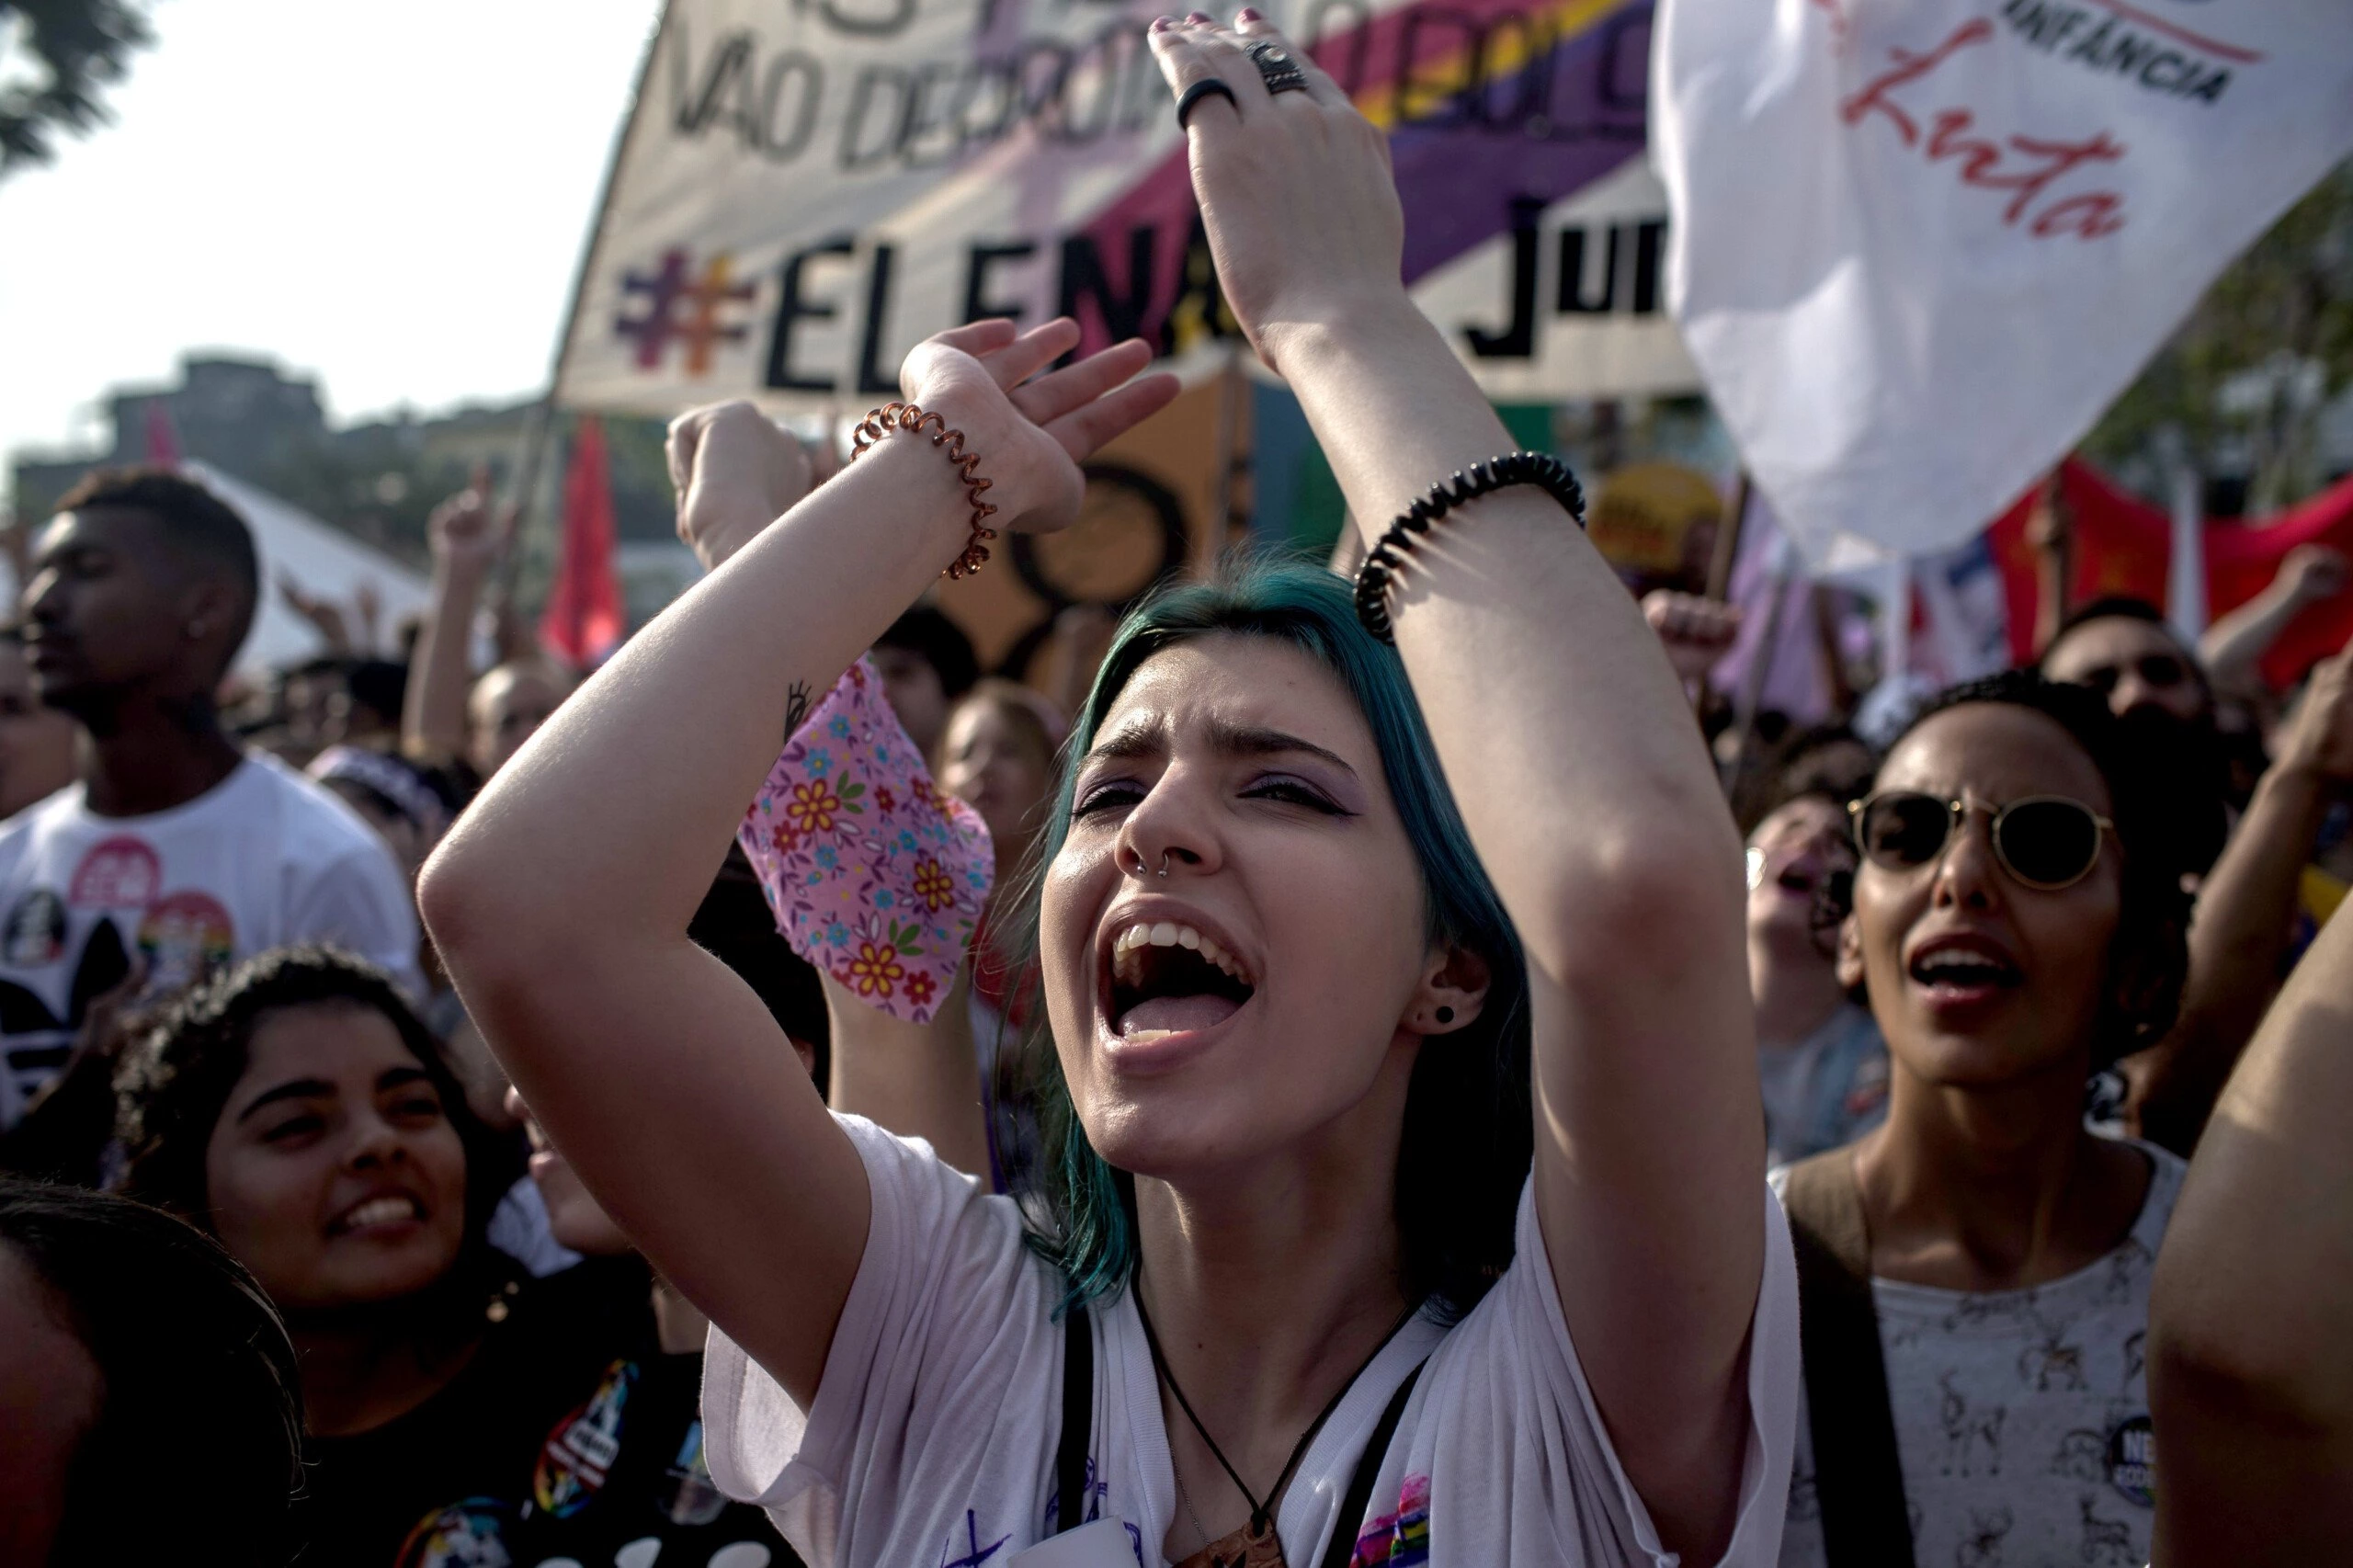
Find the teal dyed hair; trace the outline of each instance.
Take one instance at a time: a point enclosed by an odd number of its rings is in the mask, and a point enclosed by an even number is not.
[[[1153,654],[1197,637],[1222,632],[1271,637],[1302,650],[1334,672],[1365,714],[1381,758],[1387,783],[1418,860],[1431,939],[1477,953],[1491,967],[1491,984],[1479,1018],[1422,1050],[1411,1078],[1396,1184],[1407,1290],[1449,1317],[1468,1311],[1511,1260],[1517,1204],[1532,1153],[1525,966],[1516,937],[1464,829],[1398,655],[1358,625],[1347,584],[1314,567],[1245,560],[1211,582],[1167,587],[1137,608],[1120,627],[1069,738],[1050,820],[1025,872],[1012,932],[1014,972],[1036,974],[1041,877],[1069,833],[1075,769],[1131,676]],[[1068,1306],[1114,1295],[1130,1281],[1138,1260],[1132,1178],[1110,1167],[1091,1147],[1072,1105],[1042,1006],[1027,1034],[1009,1053],[1000,1083],[998,1139],[1035,1247],[1065,1273]]]

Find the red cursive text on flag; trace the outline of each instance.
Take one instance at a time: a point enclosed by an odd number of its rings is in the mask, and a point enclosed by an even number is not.
[[[1982,17],[1962,24],[1934,49],[1922,52],[1891,47],[1891,68],[1841,103],[1841,119],[1852,128],[1874,114],[1885,118],[1906,147],[1919,147],[1929,163],[1957,161],[1963,185],[2013,193],[2003,213],[2006,224],[2018,224],[2060,178],[2087,165],[2121,160],[2127,149],[2103,131],[2075,142],[2017,134],[1999,137],[1978,133],[1976,114],[1968,108],[1947,108],[1933,113],[1925,137],[1915,111],[1895,99],[1894,93],[1928,76],[1962,49],[1994,40],[1994,27]],[[2026,232],[2038,238],[2071,233],[2086,241],[2115,233],[2125,224],[2120,194],[2104,190],[2075,194],[2044,203],[2028,224]]]

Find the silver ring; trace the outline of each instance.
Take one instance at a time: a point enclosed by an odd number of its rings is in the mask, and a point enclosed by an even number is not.
[[[1169,876],[1169,852],[1165,851],[1157,874],[1158,878],[1165,879]]]
[[[1281,44],[1269,40],[1261,40],[1246,46],[1245,53],[1258,71],[1270,96],[1296,90],[1304,92],[1309,85],[1297,62]]]

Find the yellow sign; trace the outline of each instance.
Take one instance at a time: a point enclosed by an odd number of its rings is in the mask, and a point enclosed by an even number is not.
[[[1620,467],[1603,476],[1589,506],[1588,531],[1593,543],[1613,565],[1646,579],[1670,579],[1693,588],[1704,582],[1724,505],[1715,483],[1705,474],[1678,463],[1654,462]]]

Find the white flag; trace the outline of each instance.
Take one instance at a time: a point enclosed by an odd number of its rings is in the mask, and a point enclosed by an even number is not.
[[[2226,264],[2353,146],[2353,5],[2330,0],[1665,0],[1654,51],[1653,148],[1672,202],[1669,302],[1753,478],[1817,561],[1859,539],[1906,554],[1952,545],[1980,529],[2075,445]]]

